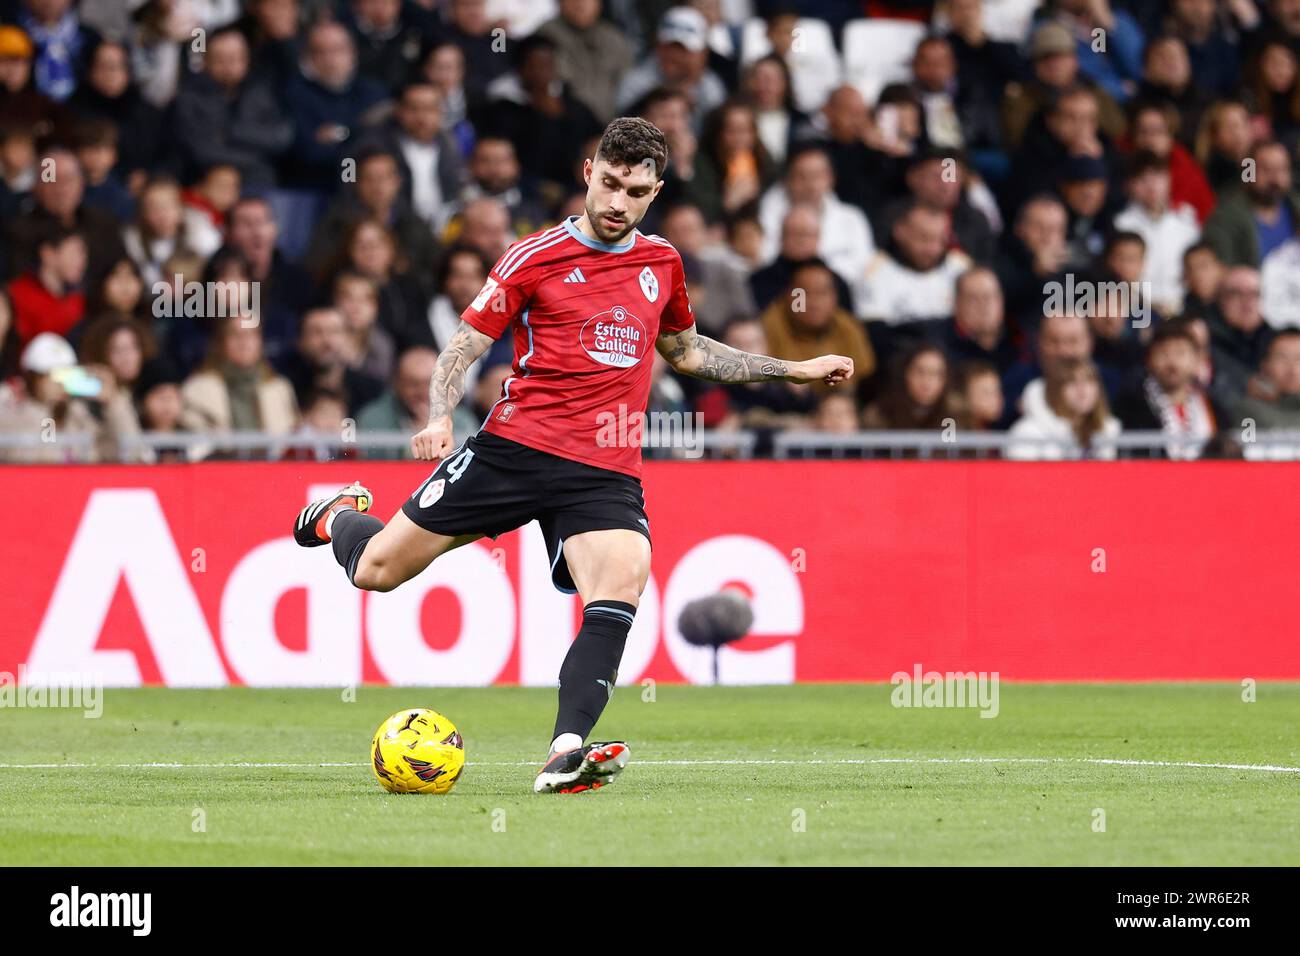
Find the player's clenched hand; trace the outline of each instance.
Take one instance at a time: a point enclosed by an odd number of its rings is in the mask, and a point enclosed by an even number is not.
[[[853,359],[844,356],[828,355],[792,364],[786,380],[796,382],[823,382],[829,385],[834,385],[852,377],[854,369]]]
[[[455,447],[451,418],[447,417],[432,421],[411,439],[411,448],[414,458],[418,460],[438,460],[446,457]]]

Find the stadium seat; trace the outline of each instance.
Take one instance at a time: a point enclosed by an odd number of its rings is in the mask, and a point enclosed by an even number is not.
[[[910,63],[914,50],[926,31],[925,24],[910,21],[879,19],[858,19],[846,24],[843,35],[845,80],[859,89],[870,104],[874,103],[883,87],[890,83],[907,81],[910,77]]]
[[[801,17],[797,22],[796,45],[789,60],[792,75],[794,96],[797,108],[809,113],[815,112],[822,106],[831,90],[841,82],[842,68],[831,29],[825,21]],[[741,63],[746,66],[773,51],[766,35],[766,22],[760,18],[752,18],[745,23],[741,40]]]

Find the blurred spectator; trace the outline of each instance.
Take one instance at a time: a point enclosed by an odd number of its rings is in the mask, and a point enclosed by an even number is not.
[[[1114,228],[1135,233],[1144,240],[1146,256],[1141,281],[1150,284],[1152,303],[1162,312],[1172,315],[1181,311],[1184,293],[1182,268],[1184,251],[1199,239],[1200,231],[1195,212],[1190,206],[1172,207],[1170,201],[1170,179],[1167,164],[1153,153],[1141,152],[1131,157],[1126,176],[1126,191],[1130,202],[1114,219]]]
[[[280,370],[293,387],[299,406],[306,409],[308,397],[322,390],[341,397],[348,415],[355,415],[360,408],[377,398],[384,389],[384,382],[350,366],[348,360],[351,350],[346,320],[340,311],[332,307],[318,307],[305,312],[301,321],[297,349],[281,362]]]
[[[831,392],[822,396],[818,403],[811,420],[812,430],[826,434],[847,435],[854,434],[858,429],[858,414],[856,402],[850,392]]]
[[[601,19],[602,0],[560,0],[558,15],[544,24],[538,32],[556,45],[560,76],[576,97],[588,107],[600,123],[607,123],[614,115],[614,97],[623,74],[634,57],[632,48],[623,34],[611,23]]]
[[[56,132],[65,121],[65,112],[60,103],[37,88],[33,73],[34,47],[30,36],[20,28],[8,25],[0,25],[0,116],[10,123],[30,128],[34,138],[43,138]]]
[[[275,164],[293,142],[294,128],[281,109],[274,91],[263,81],[251,77],[248,43],[236,29],[225,29],[208,38],[204,72],[187,77],[176,97],[175,112],[178,141],[191,176],[215,163],[230,164],[239,170],[245,188],[265,188],[276,184]]]
[[[448,250],[441,262],[436,284],[440,292],[434,297],[428,309],[427,327],[420,330],[417,342],[441,352],[448,344],[459,326],[461,314],[473,301],[486,282],[491,265],[477,250],[464,246],[456,246]],[[466,371],[466,389],[472,388],[474,380],[481,369],[483,363],[475,363]]]
[[[1089,359],[1066,359],[1053,368],[1042,391],[1026,395],[1024,414],[1010,429],[1010,438],[1023,440],[1006,448],[1006,457],[1020,460],[1057,460],[1069,457],[1112,459],[1116,457],[1115,447],[1103,444],[1093,445],[1097,439],[1112,439],[1121,433],[1121,424],[1109,411],[1097,367]]]
[[[76,154],[85,178],[84,203],[102,209],[118,220],[130,220],[134,214],[134,199],[124,183],[114,173],[118,155],[118,129],[111,121],[90,119],[77,123],[74,139]]]
[[[705,220],[698,207],[688,204],[679,204],[668,209],[663,215],[662,234],[684,258],[694,260],[700,279],[688,289],[697,325],[708,335],[717,336],[733,320],[753,317],[757,311],[747,283],[748,268],[723,245],[710,242]]]
[[[1257,429],[1300,429],[1300,330],[1288,329],[1279,332],[1270,344],[1261,368],[1262,378],[1265,389],[1262,395],[1247,395],[1235,406],[1232,425],[1252,420]]]
[[[179,461],[202,458],[206,450],[184,440],[186,434],[181,422],[184,409],[180,386],[182,381],[175,368],[168,360],[160,357],[146,361],[134,386],[133,397],[141,430],[156,439],[169,434],[176,438],[175,444],[164,443],[152,446],[152,450],[144,452],[142,457],[160,461]]]
[[[239,199],[241,191],[241,180],[238,170],[233,166],[226,164],[215,164],[206,169],[198,180],[189,188],[182,191],[182,198],[187,208],[201,213],[211,225],[220,231],[224,231],[229,213]]]
[[[1224,266],[1211,246],[1202,240],[1184,250],[1182,267],[1187,290],[1182,303],[1182,317],[1190,319],[1206,319],[1213,312],[1217,298],[1218,286],[1224,273]]]
[[[488,105],[479,126],[480,134],[499,136],[510,143],[516,156],[528,154],[531,175],[558,186],[566,182],[581,143],[591,137],[600,135],[603,127],[589,108],[572,95],[560,75],[555,44],[545,37],[533,36],[513,45],[515,68],[494,80],[487,88]]]
[[[485,95],[465,88],[465,64],[464,55],[458,46],[449,42],[439,42],[430,49],[424,58],[418,76],[433,85],[439,96],[442,108],[442,127],[449,133],[461,156],[467,156],[472,148],[476,134],[471,118],[482,114]]]
[[[247,0],[243,5],[245,12],[236,25],[247,41],[255,71],[263,78],[280,86],[288,84],[297,73],[300,47],[299,34],[301,9],[299,0]]]
[[[1099,101],[1095,91],[1082,86],[1066,88],[1030,128],[1020,149],[1014,154],[1010,176],[1011,206],[1017,207],[1024,198],[1048,189],[1064,180],[1078,181],[1082,178],[1103,181],[1107,186],[1116,163],[1111,137],[1099,126]],[[1086,172],[1080,164],[1087,162]]]
[[[1219,286],[1217,312],[1208,318],[1211,354],[1214,367],[1213,393],[1218,401],[1226,405],[1233,405],[1246,394],[1247,384],[1265,356],[1269,345],[1275,333],[1264,320],[1260,309],[1261,287],[1258,271],[1248,266],[1234,266],[1227,269]]]
[[[347,401],[341,393],[322,388],[310,391],[301,403],[302,417],[295,436],[300,442],[285,450],[281,457],[286,460],[312,460],[323,461],[358,458],[357,449],[353,441],[351,423],[347,416]]]
[[[201,433],[260,432],[271,435],[286,435],[297,426],[298,412],[292,385],[275,372],[263,354],[261,329],[239,316],[232,316],[218,321],[207,358],[202,367],[186,379],[181,389],[184,406],[182,421],[187,430]]]
[[[893,325],[945,317],[953,313],[955,279],[972,265],[969,255],[949,247],[949,226],[946,214],[912,199],[909,206],[895,219],[888,245],[877,252],[865,269],[856,300],[856,314],[867,320]]]
[[[809,117],[795,106],[789,68],[779,55],[770,54],[760,58],[748,67],[744,80],[744,96],[754,112],[757,137],[770,158],[777,163],[784,162],[796,137],[809,131]]]
[[[1203,391],[1198,380],[1199,350],[1195,337],[1185,324],[1175,321],[1162,324],[1156,329],[1146,355],[1146,374],[1139,383],[1125,391],[1117,401],[1115,411],[1126,430],[1159,430],[1175,439],[1166,446],[1166,455],[1171,458],[1186,459],[1198,457],[1203,444],[1217,431],[1220,423],[1226,424],[1226,416]]]
[[[398,0],[343,0],[339,5],[342,9],[343,23],[351,30],[356,41],[359,69],[362,74],[380,82],[391,92],[395,93],[407,78],[433,28],[432,16],[417,4]],[[488,61],[498,59],[489,51],[483,51]]]
[[[840,199],[868,215],[873,214],[887,196],[902,185],[902,161],[873,145],[876,139],[871,113],[861,93],[854,87],[846,85],[833,90],[823,107],[817,122],[824,132],[825,138],[822,145],[831,162],[836,194]]]
[[[783,294],[789,285],[796,267],[818,256],[818,248],[824,233],[821,216],[817,207],[810,204],[799,203],[792,206],[781,223],[780,244],[776,258],[750,274],[750,286],[757,309],[762,310]],[[836,273],[834,277],[838,303],[845,308],[852,308],[852,297],[848,283]]]
[[[1230,93],[1238,81],[1239,56],[1237,34],[1226,27],[1227,11],[1221,13],[1215,0],[1171,0],[1165,23],[1166,30],[1182,39],[1187,49],[1192,74],[1202,89],[1213,95],[1224,95]]]
[[[81,320],[86,306],[81,286],[86,274],[87,252],[85,238],[79,233],[57,224],[50,224],[36,239],[37,264],[34,269],[19,276],[10,283],[9,294],[12,304],[15,327],[21,344],[26,345],[39,334],[49,332],[65,337]]]
[[[391,230],[409,260],[412,274],[423,286],[430,283],[439,248],[427,222],[415,215],[402,191],[402,180],[399,160],[395,154],[375,146],[363,148],[356,157],[356,181],[353,187],[344,189],[335,199],[315,229],[312,243],[305,260],[311,269],[319,271],[340,254],[349,230],[357,221],[368,218],[381,222]]]
[[[958,364],[953,384],[951,407],[959,428],[974,431],[988,431],[998,428],[1005,415],[1005,404],[999,372],[993,365],[978,359],[971,359]]]
[[[663,86],[686,93],[691,106],[693,128],[697,131],[701,128],[705,117],[724,102],[727,94],[725,85],[708,67],[707,22],[700,12],[688,6],[675,6],[665,12],[659,24],[658,41],[653,53],[626,73],[618,85],[615,100],[616,111],[625,112],[650,91]]]
[[[380,397],[363,408],[356,416],[359,433],[401,431],[412,435],[427,425],[429,414],[429,385],[437,360],[437,353],[425,347],[417,346],[404,351],[398,358],[390,387]],[[397,457],[411,458],[410,448],[403,447]]]
[[[89,254],[88,275],[98,276],[107,264],[119,258],[124,251],[117,224],[110,213],[83,203],[85,184],[80,165],[72,151],[55,147],[41,157],[39,175],[30,196],[19,205],[17,215],[7,224],[5,243],[9,251],[9,275],[35,268],[38,238],[54,226],[79,232],[85,240]]]
[[[1300,196],[1293,189],[1292,166],[1287,148],[1278,141],[1265,141],[1255,145],[1253,152],[1255,178],[1244,183],[1243,188],[1226,194],[1205,225],[1205,238],[1227,266],[1244,265],[1258,269],[1269,254],[1295,235],[1300,226]]]
[[[7,220],[14,216],[30,195],[37,179],[37,165],[34,139],[29,127],[11,124],[7,121],[0,121],[0,219]],[[0,275],[4,270],[5,250],[0,247]]]
[[[301,74],[290,80],[284,94],[288,112],[296,131],[288,165],[294,187],[332,193],[337,189],[343,177],[343,159],[355,156],[353,145],[359,128],[372,116],[376,105],[387,99],[387,91],[377,80],[358,75],[356,50],[349,32],[336,22],[326,21],[313,26],[306,36],[306,55]]]
[[[22,9],[17,18],[18,24],[32,40],[35,50],[33,74],[36,87],[44,94],[58,101],[63,101],[72,95],[84,70],[86,55],[98,39],[96,32],[82,24],[74,0],[21,0]]]
[[[850,286],[861,281],[864,269],[874,250],[871,226],[862,211],[843,202],[834,193],[834,174],[827,153],[818,145],[801,146],[790,158],[783,181],[771,187],[761,198],[759,213],[766,240],[766,258],[769,262],[777,257],[781,234],[781,225],[791,207],[801,203],[813,206],[820,212],[820,231],[817,254]]]
[[[460,211],[458,219],[448,231],[448,238],[474,249],[490,262],[496,263],[516,237],[512,229],[509,212],[499,200],[485,197],[468,202]]]
[[[1000,140],[999,95],[994,95],[989,87],[979,83],[964,85],[960,78],[955,52],[948,38],[931,34],[916,46],[912,60],[913,86],[921,100],[927,140],[931,145],[942,148],[961,149],[999,144]]]
[[[1010,370],[1017,361],[1019,354],[1004,320],[1004,299],[996,272],[984,266],[974,266],[958,276],[955,282],[955,298],[952,318],[939,322],[933,331],[936,341],[951,359],[959,363],[978,361],[996,369],[999,376]]]
[[[1199,222],[1203,223],[1215,206],[1215,196],[1204,173],[1185,145],[1174,138],[1175,130],[1182,130],[1173,107],[1139,102],[1133,106],[1128,144],[1133,151],[1149,151],[1167,163],[1170,180],[1170,204],[1174,207],[1186,204],[1194,208]]]
[[[944,214],[948,221],[950,240],[954,248],[964,253],[976,262],[985,263],[992,261],[995,244],[995,237],[988,218],[970,202],[965,193],[970,174],[958,152],[945,149],[927,149],[916,152],[908,161],[905,182],[909,195],[896,200],[885,209],[877,224],[882,232],[888,234],[899,214],[915,202]]]
[[[686,198],[687,187],[694,173],[699,141],[691,124],[690,101],[686,94],[678,90],[657,87],[634,105],[634,112],[656,126],[664,133],[668,146],[668,165],[663,174],[663,186],[656,201],[647,215],[647,228],[652,228],[657,216],[656,206],[673,204]],[[574,180],[582,183],[581,175]]]
[[[92,322],[107,317],[136,319],[148,323],[152,322],[149,305],[153,295],[146,296],[146,287],[138,266],[128,257],[124,256],[109,267],[107,271],[87,291],[85,315]]]
[[[947,6],[951,32],[946,36],[955,61],[958,102],[978,104],[978,109],[972,117],[961,117],[966,149],[997,149],[1003,144],[999,110],[1007,85],[1021,78],[1022,68],[1014,45],[989,36],[984,26],[983,15],[987,12],[981,0],[950,0]]]
[[[428,301],[427,294],[408,272],[408,264],[392,232],[376,219],[364,219],[353,224],[345,235],[339,255],[326,269],[321,280],[344,268],[363,275],[375,284],[379,295],[379,322],[401,347],[426,340],[427,334],[423,328]]]
[[[1145,51],[1142,80],[1139,90],[1139,97],[1153,105],[1170,107],[1176,112],[1179,129],[1191,131],[1199,127],[1202,117],[1212,100],[1200,87],[1193,76],[1186,46],[1177,36],[1165,35],[1154,38]]]
[[[1202,167],[1211,186],[1222,198],[1228,191],[1238,189],[1245,180],[1245,161],[1250,159],[1254,137],[1249,111],[1238,101],[1222,100],[1215,103],[1206,112],[1196,138],[1195,157]]]
[[[1300,132],[1300,78],[1298,74],[1296,54],[1290,45],[1279,38],[1264,41],[1248,58],[1243,79],[1246,87],[1246,100],[1254,115],[1262,119],[1271,136],[1294,146]]]
[[[119,418],[124,405],[115,399],[115,386],[106,372],[79,367],[72,347],[56,333],[44,332],[32,339],[23,350],[20,361],[21,379],[0,385],[0,435],[25,437],[31,444],[15,448],[0,448],[0,460],[31,462],[111,461],[119,457],[118,439],[131,432],[133,423]]]
[[[349,339],[348,360],[350,366],[373,378],[386,381],[391,374],[396,352],[392,336],[378,325],[379,297],[374,283],[364,276],[353,272],[343,271],[336,275],[332,284],[331,304],[343,315]]]
[[[809,260],[794,268],[786,296],[776,300],[764,310],[762,318],[765,333],[773,353],[789,360],[799,361],[825,354],[844,355],[854,360],[855,376],[861,380],[869,377],[875,369],[875,355],[861,326],[848,312],[838,305],[834,280],[829,267],[819,260]],[[819,392],[831,387],[817,382],[813,387]]]
[[[863,414],[864,427],[871,430],[936,430],[944,428],[951,411],[949,400],[949,363],[942,350],[932,345],[922,343],[910,347],[897,355],[891,365],[891,373],[882,396],[868,405]]]
[[[1067,232],[1068,214],[1062,202],[1053,195],[1041,194],[1031,198],[1022,206],[1012,229],[1003,234],[997,264],[997,273],[1006,297],[1007,311],[1021,330],[1030,331],[1036,329],[1041,318],[1045,283],[1061,281],[1068,254]]]
[[[1019,149],[1033,127],[1042,123],[1041,116],[1062,99],[1067,91],[1082,89],[1092,93],[1094,108],[1093,126],[1114,137],[1124,130],[1124,116],[1112,97],[1087,82],[1080,74],[1079,61],[1074,38],[1069,29],[1054,21],[1045,21],[1036,27],[1030,39],[1028,51],[1032,72],[1032,78],[1022,83],[1011,83],[1007,88],[1002,104],[1002,120],[1005,145],[1011,150]]]
[[[1067,230],[1067,269],[1082,270],[1097,256],[1102,253],[1106,238],[1111,228],[1111,211],[1107,205],[1109,185],[1108,172],[1104,161],[1094,156],[1076,155],[1068,159],[1060,169],[1057,182],[1057,190],[1069,214]]]
[[[491,134],[482,138],[476,143],[468,165],[469,181],[460,191],[457,201],[444,207],[442,223],[469,204],[484,198],[502,205],[509,213],[512,231],[515,237],[521,237],[538,231],[546,217],[542,201],[523,178],[516,148],[509,139]],[[452,238],[455,234],[454,229],[447,231]]]
[[[151,287],[164,277],[163,266],[173,257],[187,252],[205,261],[221,246],[221,235],[204,214],[183,205],[179,184],[167,177],[156,177],[146,183],[140,194],[137,220],[122,231],[127,253],[138,267],[146,284]]]
[[[465,58],[467,87],[477,92],[484,90],[495,80],[509,69],[510,57],[499,55],[504,51],[500,44],[500,37],[492,31],[498,25],[488,16],[487,0],[450,0],[445,6],[445,20],[438,31],[440,37],[459,46]]]
[[[404,195],[415,214],[435,228],[440,228],[446,217],[442,206],[456,197],[463,181],[463,167],[456,143],[443,128],[443,116],[437,88],[426,80],[416,79],[406,84],[399,93],[392,120],[367,139],[367,145],[374,145],[401,158]]]
[[[261,312],[261,327],[264,338],[263,345],[270,360],[275,361],[291,347],[297,336],[297,321],[313,294],[312,283],[306,274],[277,249],[279,226],[269,201],[256,197],[247,197],[239,200],[230,211],[228,218],[227,243],[247,262],[250,279],[258,284]]]
[[[1043,401],[1044,377],[1063,363],[1073,360],[1090,359],[1093,344],[1089,323],[1067,303],[1067,308],[1049,311],[1043,318],[1036,335],[1035,360],[1016,365],[1003,377],[1009,414],[1026,411],[1030,404]]]
[[[150,172],[164,170],[171,166],[172,138],[163,112],[143,98],[133,81],[128,47],[119,42],[102,42],[90,52],[87,77],[67,104],[71,112],[80,119],[111,123],[115,130],[114,144],[117,154],[114,171],[119,180],[136,191]]]
[[[689,191],[690,196],[709,222],[715,222],[754,201],[771,185],[776,175],[776,168],[759,136],[754,112],[749,106],[732,100],[712,113],[706,122]]]
[[[107,315],[91,322],[82,334],[80,341],[80,356],[83,365],[105,368],[116,385],[128,395],[135,387],[141,375],[145,362],[156,355],[157,347],[150,328],[137,318]]]
[[[1054,0],[1049,6],[1074,35],[1081,72],[1102,87],[1115,100],[1124,101],[1134,93],[1141,70],[1141,59],[1146,37],[1135,19],[1124,9],[1114,9],[1108,0]],[[1099,49],[1096,43],[1097,30],[1106,38],[1105,46]]]

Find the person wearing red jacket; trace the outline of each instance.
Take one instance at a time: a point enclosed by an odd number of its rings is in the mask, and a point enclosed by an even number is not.
[[[41,332],[52,332],[65,337],[82,318],[85,310],[85,297],[81,286],[87,269],[88,253],[86,243],[80,233],[62,226],[51,226],[39,239],[37,245],[37,263],[34,269],[19,276],[10,283],[9,291],[14,317],[15,330],[23,346]]]

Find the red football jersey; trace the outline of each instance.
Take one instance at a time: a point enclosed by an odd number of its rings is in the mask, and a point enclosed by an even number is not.
[[[491,271],[485,286],[460,318],[481,332],[496,339],[513,324],[515,351],[513,372],[483,424],[487,431],[558,456],[638,477],[642,466],[636,419],[646,411],[657,335],[685,330],[694,323],[680,256],[667,240],[635,231],[620,244],[608,244],[589,238],[576,227],[576,215],[555,227],[515,242]]]

